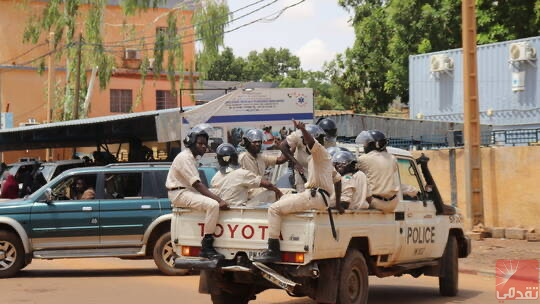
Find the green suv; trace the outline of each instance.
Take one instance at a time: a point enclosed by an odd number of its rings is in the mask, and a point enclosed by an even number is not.
[[[64,172],[31,195],[23,199],[0,202],[0,277],[10,277],[29,264],[33,258],[45,259],[111,257],[130,258],[153,258],[160,271],[167,275],[178,275],[186,272],[174,268],[174,254],[170,235],[171,217],[171,204],[167,196],[167,190],[164,186],[170,163],[133,163],[111,165],[103,167],[89,167],[73,169]],[[207,184],[216,172],[216,168],[206,167],[199,167],[202,183]]]

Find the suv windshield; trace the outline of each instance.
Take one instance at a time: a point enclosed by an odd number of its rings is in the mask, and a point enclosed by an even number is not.
[[[40,170],[46,180],[49,181],[52,179],[56,166],[54,165],[44,165],[46,166],[41,166],[39,170]]]

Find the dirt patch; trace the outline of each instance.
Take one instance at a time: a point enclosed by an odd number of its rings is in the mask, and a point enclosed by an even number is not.
[[[513,260],[518,259],[535,259],[540,261],[540,242],[529,242],[525,240],[519,240],[499,239],[487,238],[480,241],[472,241],[472,251],[469,257],[460,260],[460,267],[468,269],[481,270],[494,272],[496,260],[503,259],[509,259]]]

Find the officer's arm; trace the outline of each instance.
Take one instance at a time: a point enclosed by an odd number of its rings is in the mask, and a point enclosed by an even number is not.
[[[198,181],[196,181],[192,186],[200,193],[203,195],[215,200],[219,203],[221,208],[226,208],[228,207],[228,203],[223,200],[209,190],[202,182]]]
[[[300,173],[303,173],[303,169],[302,167],[292,154],[291,149],[286,139],[284,140],[283,140],[279,146],[280,151],[281,149],[282,155],[279,157],[285,157],[285,161],[284,162],[288,159],[288,160],[292,161],[296,168]]]
[[[283,153],[277,158],[276,163],[277,165],[282,164],[288,161],[288,159]],[[284,141],[286,141],[285,139]],[[283,144],[283,141],[282,142]],[[280,145],[281,147],[281,144]]]
[[[305,143],[309,149],[312,149],[315,142],[315,140],[311,135],[305,128],[305,124],[302,122],[298,122],[294,120],[293,119],[293,123],[295,127],[301,130],[303,138]]]
[[[282,194],[283,195],[281,191],[274,185],[268,180],[267,180],[263,178],[260,183],[260,186],[272,191],[275,192],[276,196],[277,199],[281,198]]]
[[[335,198],[336,204],[336,208],[340,214],[344,213],[344,209],[340,202],[341,200],[341,191],[342,185],[341,180],[335,183],[334,184]]]

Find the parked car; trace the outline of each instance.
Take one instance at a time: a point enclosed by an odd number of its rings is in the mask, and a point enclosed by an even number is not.
[[[74,159],[70,160],[63,160],[52,162],[48,162],[42,163],[39,169],[46,181],[50,181],[61,173],[69,169],[81,167],[85,166],[85,161],[80,159]]]
[[[185,270],[175,269],[170,231],[172,214],[165,183],[170,163],[111,164],[104,167],[83,167],[65,171],[25,199],[12,200],[0,203],[0,277],[10,277],[29,264],[33,258],[46,259],[111,257],[128,258],[153,258],[160,271],[167,275],[175,275],[186,274]],[[199,170],[202,182],[206,184],[216,172],[216,168],[202,167]]]

